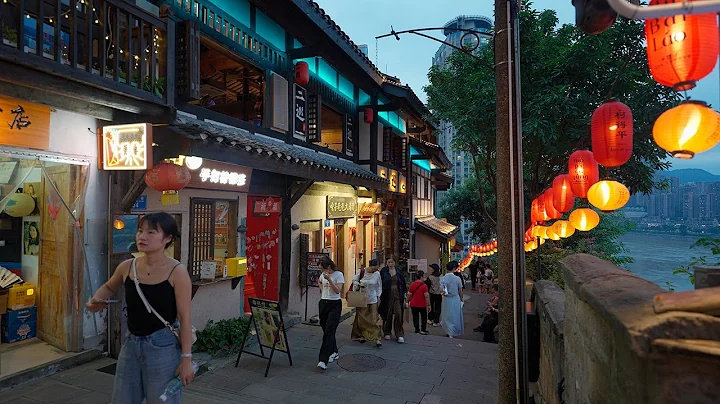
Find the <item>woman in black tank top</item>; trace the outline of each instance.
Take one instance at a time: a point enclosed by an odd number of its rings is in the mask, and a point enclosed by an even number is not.
[[[99,288],[86,305],[89,311],[96,312],[106,307],[109,299],[118,291],[121,285],[125,285],[125,302],[127,306],[127,322],[129,334],[125,340],[118,359],[112,400],[113,404],[135,404],[145,401],[149,404],[160,403],[160,397],[174,376],[179,375],[185,386],[192,381],[194,374],[192,366],[190,306],[191,296],[191,282],[186,268],[176,260],[166,257],[164,252],[179,235],[177,223],[168,213],[151,213],[140,219],[136,236],[137,249],[145,255],[121,263],[107,282]],[[166,321],[180,326],[179,339],[155,314],[148,310],[136,288],[135,275],[147,303]],[[170,396],[165,403],[180,403],[181,393]]]

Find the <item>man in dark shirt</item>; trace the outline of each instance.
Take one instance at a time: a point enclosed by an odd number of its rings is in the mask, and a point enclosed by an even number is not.
[[[469,265],[471,281],[472,285],[472,290],[476,290],[477,284],[477,278],[479,266],[479,262],[475,259],[473,259],[473,262]]]

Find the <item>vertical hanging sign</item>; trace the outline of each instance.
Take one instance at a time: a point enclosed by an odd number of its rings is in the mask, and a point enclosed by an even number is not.
[[[294,127],[293,133],[295,138],[306,142],[308,131],[308,103],[307,90],[299,85],[295,85],[294,96]]]
[[[345,154],[351,157],[355,156],[354,155],[354,118],[352,114],[345,114],[344,131],[344,138]]]
[[[315,94],[311,95],[308,95],[307,122],[307,142],[320,142],[321,134],[321,130],[320,126],[321,120],[321,113],[322,109],[320,96]]]

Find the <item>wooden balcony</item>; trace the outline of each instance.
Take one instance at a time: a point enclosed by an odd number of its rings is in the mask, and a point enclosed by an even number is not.
[[[167,22],[132,4],[119,0],[3,0],[0,4],[0,70],[16,72],[0,79],[13,85],[48,92],[98,105],[102,108],[151,115],[163,115],[174,104],[175,92],[168,84],[174,85],[174,62],[168,63],[168,55],[173,55],[175,46],[174,21]]]

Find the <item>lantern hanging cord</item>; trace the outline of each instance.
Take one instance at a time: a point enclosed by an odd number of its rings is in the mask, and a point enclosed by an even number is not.
[[[630,63],[636,55],[638,51],[637,52],[637,48],[635,51],[630,53],[628,57],[618,73],[607,94],[605,98],[607,100],[611,99],[612,95],[620,80]]]

